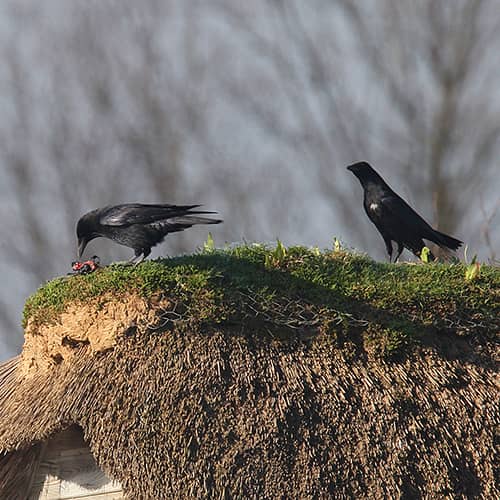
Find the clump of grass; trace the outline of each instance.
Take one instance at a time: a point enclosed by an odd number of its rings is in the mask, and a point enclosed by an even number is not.
[[[277,268],[281,266],[284,262],[287,255],[287,252],[285,247],[279,239],[277,239],[277,244],[275,249],[270,250],[265,256],[264,264],[267,269]]]

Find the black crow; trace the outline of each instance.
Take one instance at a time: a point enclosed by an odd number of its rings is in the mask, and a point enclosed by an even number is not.
[[[208,218],[199,215],[212,214],[216,212],[211,212],[196,210],[200,205],[143,204],[133,203],[109,206],[91,211],[82,216],[77,223],[76,230],[78,241],[78,255],[81,256],[87,244],[95,238],[102,237],[110,239],[119,244],[132,248],[136,255],[129,261],[139,263],[150,254],[152,247],[163,241],[167,234],[180,231],[197,224],[219,224],[222,220]]]
[[[423,239],[431,241],[442,247],[457,250],[463,242],[433,229],[425,220],[421,217],[399,196],[393,191],[376,171],[366,162],[358,162],[347,167],[359,180],[364,190],[364,208],[369,218],[377,228],[384,240],[390,261],[393,253],[392,241],[396,242],[398,246],[394,262],[396,262],[404,248],[408,249],[420,258],[422,250],[425,245]],[[434,256],[430,252],[429,257],[434,261]]]

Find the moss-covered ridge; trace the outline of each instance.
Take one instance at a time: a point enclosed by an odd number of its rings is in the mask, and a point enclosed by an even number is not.
[[[111,293],[115,296],[127,292],[135,292],[145,297],[162,296],[171,297],[181,304],[179,317],[191,324],[217,325],[259,322],[254,326],[281,338],[316,331],[344,347],[352,347],[354,339],[362,338],[362,344],[374,352],[393,353],[408,345],[441,343],[451,335],[474,336],[479,344],[490,342],[499,331],[500,295],[500,269],[483,265],[480,275],[473,281],[465,281],[466,266],[459,264],[380,264],[362,256],[340,250],[321,252],[301,247],[277,249],[255,244],[220,250],[212,250],[192,255],[145,262],[138,266],[112,265],[89,275],[58,278],[41,287],[26,303],[23,322],[46,322],[55,318],[70,302],[90,300]]]

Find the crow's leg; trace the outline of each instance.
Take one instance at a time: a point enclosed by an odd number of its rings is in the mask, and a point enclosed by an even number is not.
[[[140,264],[144,260],[145,256],[143,255],[142,255],[134,262],[134,266],[136,266]]]
[[[139,258],[141,254],[139,253],[135,253],[135,255],[127,261],[125,261],[126,266],[127,265],[131,265],[135,264],[138,258]]]
[[[143,258],[143,253],[142,249],[134,249],[134,256],[124,263],[127,265],[131,265],[136,264],[142,262]]]
[[[383,236],[383,237],[386,247],[387,252],[389,256],[389,262],[391,263],[392,254],[393,250],[392,243],[391,239],[384,235]]]
[[[135,260],[135,266],[136,266],[142,262],[151,252],[151,248],[147,248],[143,249],[136,251],[136,255],[135,259],[139,258],[137,259],[139,260]]]
[[[398,243],[397,254],[394,260],[394,262],[395,264],[398,260],[404,248],[403,244],[399,242]]]

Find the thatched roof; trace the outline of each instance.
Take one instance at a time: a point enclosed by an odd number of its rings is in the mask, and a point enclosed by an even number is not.
[[[465,283],[463,266],[380,265],[362,258],[341,253],[323,255],[297,248],[278,258],[259,247],[146,263],[134,269],[114,267],[92,275],[52,282],[30,299],[25,310],[26,340],[22,356],[0,368],[0,449],[7,453],[0,465],[4,469],[37,444],[72,424],[80,425],[97,461],[109,477],[120,482],[130,498],[312,498],[340,497],[379,498],[434,498],[497,497],[494,464],[494,434],[498,421],[497,345],[500,277],[498,269],[486,268],[476,282]],[[0,498],[10,491],[12,478],[0,472]]]

